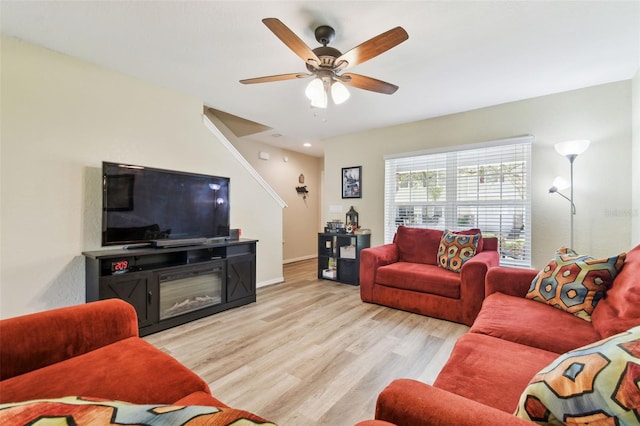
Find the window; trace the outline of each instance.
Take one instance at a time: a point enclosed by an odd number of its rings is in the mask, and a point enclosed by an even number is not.
[[[501,264],[527,267],[531,266],[531,195],[530,172],[532,137],[523,137],[454,148],[448,151],[437,150],[385,157],[385,242],[391,242],[398,225],[439,229],[460,230],[470,228],[480,228],[486,237],[499,237]]]

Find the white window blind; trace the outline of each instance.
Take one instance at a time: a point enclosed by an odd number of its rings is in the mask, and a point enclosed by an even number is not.
[[[455,147],[446,151],[430,151],[385,157],[385,242],[391,242],[399,225],[437,229],[461,230],[471,228],[480,228],[485,237],[499,237],[501,264],[527,267],[531,266],[531,187],[530,180],[532,136],[467,146]]]

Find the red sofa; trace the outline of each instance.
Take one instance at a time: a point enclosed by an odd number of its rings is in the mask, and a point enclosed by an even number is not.
[[[100,301],[7,319],[0,320],[0,403],[5,404],[31,400],[52,399],[74,396],[123,401],[135,404],[155,404],[192,405],[227,408],[225,404],[212,396],[207,383],[172,357],[138,337],[138,323],[135,310],[131,305],[119,299]],[[265,420],[250,413],[233,410],[242,417],[258,421]],[[9,415],[0,409],[0,424],[5,416]]]
[[[380,393],[377,401],[375,419],[398,425],[461,425],[532,424],[513,416],[521,395],[535,374],[555,360],[563,353],[620,333],[640,324],[640,244],[628,253],[623,267],[603,299],[597,304],[589,322],[545,304],[524,298],[537,271],[497,267],[490,270],[486,277],[486,297],[481,310],[470,331],[458,340],[448,360],[432,386],[411,379],[397,379]],[[640,411],[640,397],[635,389],[636,417]]]
[[[497,238],[484,238],[479,241],[477,254],[463,265],[460,274],[438,266],[437,254],[443,231],[439,230],[399,226],[392,243],[362,250],[360,256],[360,293],[362,301],[382,305],[464,324],[471,325],[479,312],[484,298],[484,281],[487,270],[499,264],[498,243]],[[476,233],[480,230],[470,230],[465,233]]]

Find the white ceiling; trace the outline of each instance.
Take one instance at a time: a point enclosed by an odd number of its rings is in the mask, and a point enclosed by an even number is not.
[[[630,78],[640,67],[640,1],[316,1],[1,1],[0,6],[2,32],[202,99],[205,105],[270,127],[274,130],[246,137],[313,155],[323,155],[323,139],[336,136]],[[380,33],[400,25],[410,34],[408,40],[387,52],[350,70],[398,85],[400,89],[391,96],[349,88],[352,96],[346,103],[323,110],[311,109],[303,93],[308,79],[249,85],[239,84],[238,79],[306,71],[303,62],[260,22],[265,17],[277,17],[312,48],[317,47],[313,32],[318,25],[332,25],[337,33],[332,45],[343,53]],[[302,148],[304,142],[312,143],[312,148]]]

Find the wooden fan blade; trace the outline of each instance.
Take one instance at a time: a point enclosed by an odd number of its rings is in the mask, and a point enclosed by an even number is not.
[[[306,78],[311,76],[314,74],[294,73],[287,74],[282,74],[278,75],[266,76],[254,78],[240,80],[240,83],[245,84],[249,84],[271,82],[289,80],[299,78]]]
[[[392,94],[396,92],[399,87],[390,83],[362,75],[350,73],[346,73],[341,75],[340,81],[347,85],[361,89],[384,94]]]
[[[338,68],[343,69],[347,69],[371,59],[387,51],[408,39],[408,33],[401,27],[396,27],[388,31],[370,39],[345,53],[335,60]],[[346,61],[346,64],[341,64],[341,61]]]
[[[262,21],[274,34],[298,56],[306,63],[311,63],[315,68],[319,65],[320,61],[316,54],[292,31],[277,18],[264,18]]]

